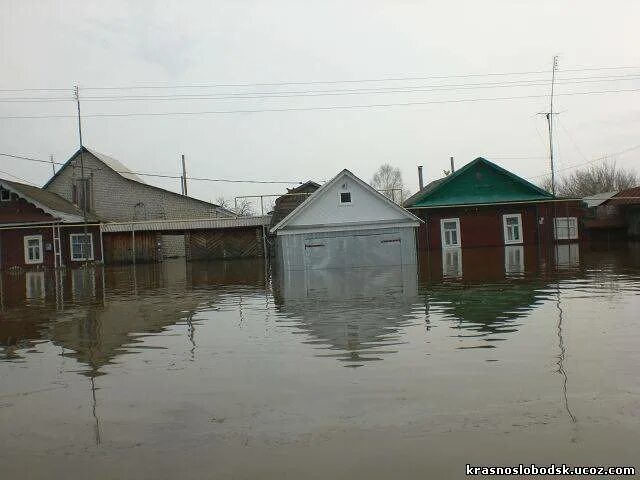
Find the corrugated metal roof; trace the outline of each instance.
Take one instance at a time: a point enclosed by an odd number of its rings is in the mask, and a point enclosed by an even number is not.
[[[600,193],[586,197],[582,199],[586,204],[588,208],[595,207],[600,205],[613,196],[618,192],[614,191],[610,192],[606,192]]]
[[[640,205],[640,186],[620,191],[606,202],[607,205]]]
[[[259,216],[257,217],[219,218],[203,219],[164,220],[133,222],[106,223],[102,225],[102,231],[108,233],[138,231],[175,231],[232,228],[266,226],[270,224],[270,216]]]
[[[47,208],[52,212],[46,212],[55,216],[57,212],[78,217],[83,218],[83,211],[75,205],[56,194],[38,187],[28,185],[8,180],[0,179],[1,184],[6,185],[7,189],[12,190],[16,193],[40,208]],[[87,220],[94,222],[100,219],[87,211]]]
[[[126,166],[116,159],[107,155],[88,148],[84,146],[85,149],[101,161],[106,165],[117,173],[126,178],[137,182],[145,184],[144,180],[134,173]]]

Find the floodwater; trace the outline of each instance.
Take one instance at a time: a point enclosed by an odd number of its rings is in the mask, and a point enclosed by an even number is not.
[[[560,464],[640,466],[640,246],[626,244],[614,247],[563,246],[550,253],[516,247],[439,252],[423,258],[417,268],[282,272],[258,260],[187,264],[174,260],[163,264],[73,270],[56,276],[53,272],[3,273],[0,282],[0,478],[134,479],[248,478],[271,479],[294,478],[463,478],[466,465]]]

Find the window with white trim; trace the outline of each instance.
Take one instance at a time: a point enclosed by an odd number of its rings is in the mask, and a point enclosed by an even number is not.
[[[351,205],[353,204],[352,197],[352,193],[349,191],[342,191],[338,193],[339,200],[339,204],[342,205]]]
[[[33,235],[29,236],[24,236],[24,256],[26,264],[39,264],[43,263],[43,244],[41,235]]]
[[[555,239],[561,240],[566,239],[578,239],[578,226],[576,217],[556,217],[554,220],[554,233]]]
[[[78,261],[93,260],[94,256],[93,249],[93,238],[91,234],[70,234],[71,261]]]
[[[460,222],[459,218],[450,218],[446,219],[441,219],[441,228],[442,246],[443,248],[452,247],[460,247],[461,245]]]
[[[521,214],[508,214],[503,216],[503,220],[504,238],[505,244],[518,244],[523,243],[522,237],[523,237],[522,223]]]
[[[10,202],[11,200],[11,191],[3,188],[0,188],[0,201],[5,202]]]

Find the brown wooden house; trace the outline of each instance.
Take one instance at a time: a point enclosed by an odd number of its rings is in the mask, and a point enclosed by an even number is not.
[[[518,176],[483,158],[477,158],[463,167],[443,178],[433,181],[404,202],[404,206],[425,222],[418,230],[418,248],[424,250],[472,247],[520,246],[560,242],[576,242],[580,240],[582,228],[580,220],[585,211],[580,199],[560,199]]]
[[[0,269],[19,267],[34,269],[46,267],[56,267],[80,265],[88,261],[102,261],[103,257],[102,252],[99,219],[94,215],[87,213],[86,222],[83,213],[79,208],[56,194],[37,187],[11,181],[0,179]]]

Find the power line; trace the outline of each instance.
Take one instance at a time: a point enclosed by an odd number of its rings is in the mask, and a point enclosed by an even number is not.
[[[28,180],[10,173],[2,170],[0,170],[0,173],[7,175],[21,181],[37,187],[38,185]]]
[[[131,95],[89,96],[82,97],[83,101],[132,101],[181,100],[201,100],[252,99],[275,98],[336,96],[351,95],[364,95],[444,91],[546,86],[550,83],[546,80],[538,79],[512,81],[453,84],[440,84],[385,87],[375,87],[348,89],[304,90],[284,91],[250,92],[239,92],[200,94],[179,94]],[[579,77],[569,77],[555,83],[566,85],[600,83],[607,82],[632,81],[640,79],[640,73],[609,76]],[[76,100],[72,97],[0,97],[0,102],[11,103],[65,102]]]
[[[188,180],[215,182],[236,183],[267,184],[302,184],[302,181],[283,181],[261,180],[246,180],[228,179],[199,177],[193,177],[189,176]],[[140,176],[173,179],[181,179],[180,175],[154,173],[150,173],[131,171],[116,171],[116,173],[123,174],[134,174]],[[51,160],[46,160],[11,154],[4,153],[0,153],[0,156],[4,156],[12,158],[25,160],[34,162],[50,164],[53,163],[57,165],[64,165],[67,163],[51,162]]]
[[[373,82],[405,81],[435,79],[464,78],[498,76],[541,74],[550,73],[546,70],[539,70],[537,71],[513,72],[503,72],[476,74],[442,75],[430,76],[413,76],[358,79],[325,80],[303,81],[290,81],[263,83],[194,84],[186,85],[153,85],[121,86],[109,87],[105,86],[93,87],[84,87],[84,90],[120,90],[143,89],[195,88],[243,87],[300,85],[364,83]],[[620,66],[618,67],[601,67],[565,70],[565,72],[597,71],[606,70],[619,70],[638,69],[640,66]]]
[[[405,81],[439,79],[464,78],[521,75],[546,74],[550,73],[549,69],[535,71],[509,72],[497,72],[450,75],[412,76],[352,79],[297,81],[265,82],[253,83],[229,83],[195,84],[153,85],[107,86],[94,86],[82,87],[81,90],[124,90],[147,89],[205,88],[276,86],[299,85],[345,84],[377,82]],[[638,70],[640,66],[614,66],[610,67],[592,67],[562,70],[567,73],[597,71],[626,70]],[[72,88],[12,88],[0,89],[0,92],[31,92],[64,91],[72,92]]]
[[[372,108],[380,108],[437,104],[460,103],[467,103],[489,101],[516,100],[540,98],[547,98],[549,95],[524,95],[522,96],[460,99],[425,101],[351,105],[339,105],[299,107],[293,107],[254,109],[199,111],[153,112],[98,113],[84,115],[84,117],[130,117],[183,116],[226,114],[242,114],[284,112],[336,110]],[[63,118],[76,118],[72,115],[60,114],[37,114],[35,115],[18,115],[0,116],[0,119],[40,119]],[[640,89],[625,89],[562,93],[555,96],[569,96],[616,93],[628,93],[640,91]]]

